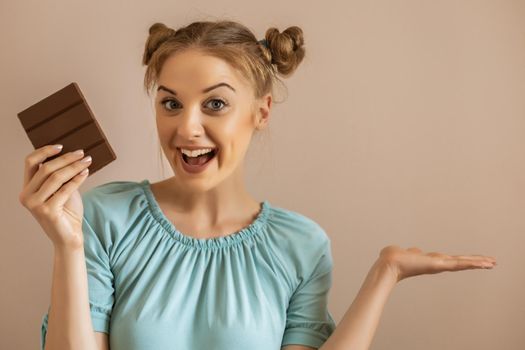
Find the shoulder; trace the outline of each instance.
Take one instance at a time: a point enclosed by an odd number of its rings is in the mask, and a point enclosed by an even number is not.
[[[83,216],[83,228],[85,244],[88,246],[101,244],[109,255],[110,253],[127,234],[131,225],[137,226],[141,220],[145,217],[143,214],[147,204],[142,187],[140,182],[130,181],[113,181],[92,187],[81,195],[84,209]]]
[[[330,239],[323,227],[313,219],[306,215],[293,210],[276,206],[272,206],[270,224],[274,230],[278,231],[284,235],[295,244],[299,243],[302,241],[306,242],[310,245],[316,245],[329,243]]]
[[[128,193],[135,190],[140,187],[140,183],[133,181],[111,181],[111,182],[100,184],[86,191],[82,195],[82,197],[87,199],[98,200],[106,199],[110,196],[117,196]]]
[[[110,210],[120,206],[126,206],[131,199],[142,191],[140,182],[132,181],[114,181],[98,185],[86,191],[82,195],[82,199],[86,209],[97,208],[106,210]]]
[[[143,195],[143,190],[141,187],[141,183],[133,181],[114,181],[98,185],[86,191],[81,195],[84,209],[84,218],[90,224],[97,227],[101,230],[110,226],[123,228],[122,225],[133,220],[133,216],[138,215],[146,205],[146,201]]]
[[[312,218],[293,210],[272,206],[272,210],[268,224],[270,232],[269,237],[276,253],[288,272],[293,285],[297,285],[298,281],[305,279],[305,277],[311,275],[318,262],[323,261],[331,264],[332,260],[331,253],[331,240],[322,226]]]

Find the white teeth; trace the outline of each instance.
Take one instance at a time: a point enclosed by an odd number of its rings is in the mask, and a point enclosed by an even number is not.
[[[181,152],[189,157],[196,157],[200,155],[205,154],[213,150],[213,148],[204,148],[206,149],[192,150],[181,149]]]

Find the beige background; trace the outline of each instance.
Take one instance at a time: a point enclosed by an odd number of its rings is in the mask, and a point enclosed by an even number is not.
[[[4,45],[0,56],[2,190],[0,265],[2,279],[0,295],[0,349],[38,349],[41,317],[46,312],[50,297],[53,252],[51,243],[27,210],[16,200],[22,186],[24,158],[32,149],[15,113],[74,80],[81,86],[119,159],[86,181],[80,192],[102,183],[118,180],[159,180],[162,175],[152,108],[142,88],[144,68],[140,63],[149,25],[159,20],[175,28],[195,20],[226,18],[240,21],[250,27],[260,39],[271,25],[281,30],[296,24],[304,30],[307,56],[294,76],[287,80],[288,99],[273,109],[269,131],[254,140],[247,159],[247,183],[254,196],[314,218],[328,233],[332,241],[335,280],[330,293],[330,309],[337,323],[351,303],[381,247],[391,244],[453,254],[488,254],[499,259],[496,269],[444,273],[415,277],[401,282],[390,295],[371,349],[441,350],[446,349],[525,349],[525,286],[523,246],[525,242],[525,138],[525,1],[335,1],[316,3],[269,1],[248,4],[244,1],[20,1],[1,0],[0,7],[0,38]]]

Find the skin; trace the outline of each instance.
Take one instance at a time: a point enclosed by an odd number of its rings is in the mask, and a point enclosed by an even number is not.
[[[157,90],[155,104],[157,131],[161,147],[175,175],[165,180],[152,184],[151,188],[164,213],[172,220],[178,229],[188,235],[200,238],[205,238],[228,235],[249,224],[256,216],[260,210],[260,204],[247,191],[243,177],[243,164],[253,133],[266,127],[269,119],[273,96],[269,93],[257,100],[254,96],[254,90],[242,76],[223,60],[192,49],[172,55],[165,61],[157,82],[157,87],[164,86],[176,93],[175,95],[163,90]],[[219,147],[219,152],[210,163],[204,172],[197,174],[189,174],[182,169],[176,148],[182,145],[190,145]],[[205,93],[201,90],[221,82],[225,82],[232,86],[235,90],[222,86]]]

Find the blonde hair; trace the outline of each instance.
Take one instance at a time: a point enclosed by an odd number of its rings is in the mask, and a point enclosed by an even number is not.
[[[251,84],[256,99],[260,98],[269,92],[274,95],[274,88],[277,82],[284,86],[278,76],[289,77],[302,61],[305,55],[303,32],[299,26],[290,26],[281,33],[275,26],[267,29],[264,37],[265,45],[259,41],[250,29],[240,23],[229,20],[218,20],[216,21],[197,21],[175,30],[162,23],[157,22],[150,26],[149,33],[144,49],[142,64],[147,66],[144,78],[144,88],[148,96],[155,90],[164,63],[169,56],[186,49],[196,49],[204,54],[223,59],[241,74]],[[159,146],[159,155],[162,163],[162,154]],[[277,103],[281,101],[272,100]]]
[[[274,81],[280,81],[277,74],[287,78],[294,72],[305,56],[303,33],[302,29],[296,26],[289,27],[281,33],[277,28],[272,27],[267,30],[264,38],[268,47],[259,42],[251,30],[239,23],[228,20],[220,20],[216,21],[197,21],[175,30],[162,23],[155,23],[149,27],[149,35],[145,45],[142,64],[147,66],[144,79],[144,87],[149,97],[155,86],[166,58],[175,53],[187,49],[196,49],[204,53],[224,60],[237,70],[252,84],[256,99],[271,91],[273,91]]]

